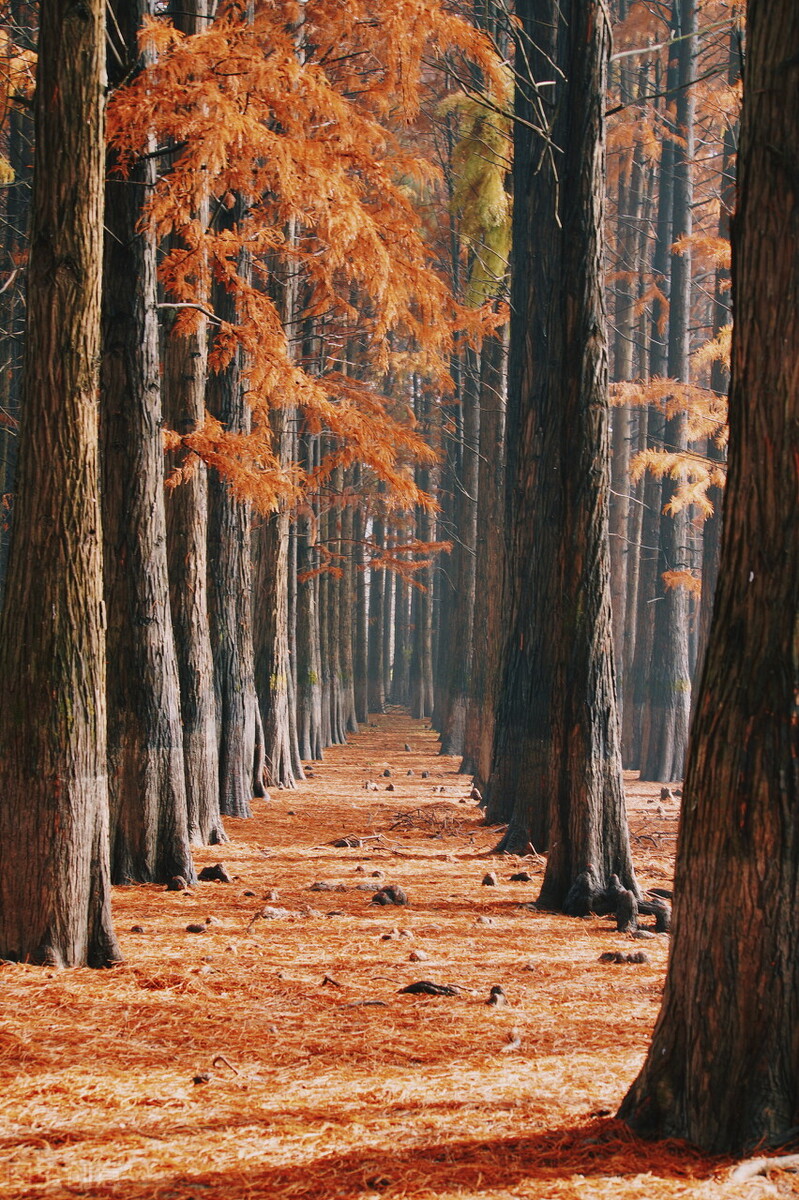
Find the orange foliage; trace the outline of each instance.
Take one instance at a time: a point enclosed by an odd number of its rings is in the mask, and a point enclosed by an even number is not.
[[[408,348],[414,351],[414,367],[444,392],[451,386],[446,369],[457,329],[476,339],[493,316],[459,308],[434,263],[412,200],[415,188],[435,180],[436,169],[429,159],[408,150],[396,131],[417,117],[423,56],[470,55],[489,77],[498,73],[496,54],[468,23],[434,3],[393,0],[341,4],[317,0],[302,4],[257,4],[251,21],[235,2],[222,7],[210,29],[188,38],[163,20],[148,20],[141,36],[154,63],[113,97],[109,113],[109,136],[123,171],[155,140],[172,149],[146,213],[159,237],[173,240],[161,264],[161,281],[176,306],[175,334],[184,336],[200,327],[214,280],[236,297],[236,323],[215,321],[209,365],[220,371],[240,347],[245,353],[245,384],[253,411],[253,433],[232,435],[211,419],[181,443],[224,472],[235,489],[267,509],[326,479],[335,468],[358,461],[387,486],[391,503],[404,507],[419,500],[409,463],[432,461],[432,453],[412,421],[402,392]],[[298,410],[307,431],[329,433],[332,449],[311,480],[281,466],[272,444],[268,413],[280,407]],[[295,326],[311,321],[317,345],[312,359],[298,353],[298,333],[285,328],[272,292],[275,267],[302,280],[303,305]],[[244,213],[233,229],[218,226],[238,196]],[[357,341],[357,372],[345,366],[350,347]],[[211,220],[206,224],[197,216],[210,199]]]

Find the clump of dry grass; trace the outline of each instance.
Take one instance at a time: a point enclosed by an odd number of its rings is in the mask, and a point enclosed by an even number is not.
[[[707,1198],[778,1193],[776,1183],[729,1184],[726,1165],[675,1144],[644,1145],[611,1117],[640,1064],[658,1006],[667,953],[665,935],[642,942],[650,961],[640,965],[600,965],[600,952],[634,947],[607,919],[571,921],[524,907],[537,896],[542,861],[488,858],[498,832],[485,827],[455,760],[438,757],[434,733],[396,712],[326,756],[312,780],[256,805],[252,822],[228,822],[231,844],[198,852],[199,867],[222,859],[235,881],[199,884],[184,894],[150,887],[116,888],[113,909],[127,961],[111,971],[59,971],[8,964],[0,966],[0,1197],[117,1197],[121,1200],[268,1197],[326,1200],[490,1198]],[[657,813],[658,788],[631,787],[629,810],[643,883],[663,883],[670,875],[677,807]],[[376,908],[370,894],[388,882],[407,890],[409,906]],[[447,997],[403,995],[399,989],[420,978],[458,987]],[[333,848],[329,843],[346,835],[366,839],[360,846]],[[507,1005],[486,1004],[493,986],[504,989]],[[488,867],[499,874],[498,887],[480,886]],[[521,866],[534,877],[529,884],[508,881]],[[385,794],[387,766],[396,791]],[[378,781],[379,792],[363,789],[366,779]]]

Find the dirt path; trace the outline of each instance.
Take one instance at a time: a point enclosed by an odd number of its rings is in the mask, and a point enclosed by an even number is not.
[[[184,894],[142,887],[116,889],[113,907],[127,962],[110,972],[57,972],[9,964],[0,965],[0,1197],[112,1197],[147,1200],[290,1197],[300,1200],[443,1200],[447,1198],[724,1197],[790,1194],[782,1182],[730,1186],[727,1164],[701,1158],[681,1146],[647,1147],[610,1119],[641,1061],[658,1005],[668,947],[665,935],[634,943],[604,919],[572,921],[525,908],[538,894],[541,861],[491,858],[498,831],[487,829],[454,760],[439,757],[434,733],[402,714],[391,713],[327,756],[300,788],[256,803],[252,822],[228,822],[231,844],[198,852],[198,866],[224,861],[233,883],[202,883]],[[657,810],[658,786],[631,787],[630,808],[639,871],[646,884],[668,880],[677,806]],[[408,907],[378,907],[370,902],[375,889],[391,882],[408,891]],[[633,967],[598,963],[602,951],[644,948],[650,961]],[[399,995],[399,989],[419,979],[458,987],[452,996]],[[333,848],[329,843],[348,834],[365,840],[360,847]],[[507,1005],[486,1004],[493,986],[504,989]],[[510,883],[511,873],[524,869],[533,881]],[[495,888],[480,882],[490,869],[500,876]]]

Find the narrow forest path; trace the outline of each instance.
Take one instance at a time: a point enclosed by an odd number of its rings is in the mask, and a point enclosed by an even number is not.
[[[202,883],[182,894],[155,887],[115,888],[114,915],[127,962],[111,971],[56,971],[4,963],[0,967],[0,1197],[111,1197],[129,1200],[292,1198],[299,1200],[442,1200],[446,1198],[722,1197],[789,1194],[764,1181],[734,1187],[727,1181],[728,1165],[677,1146],[647,1147],[610,1119],[641,1062],[658,1005],[668,948],[665,934],[634,942],[606,919],[570,920],[526,908],[539,892],[542,862],[490,857],[498,831],[487,828],[454,759],[438,757],[436,736],[423,723],[393,711],[326,756],[300,788],[256,803],[253,821],[227,821],[231,843],[197,852],[198,867],[223,861],[234,882]],[[659,786],[631,787],[629,802],[638,869],[645,885],[668,881],[676,827],[676,806],[658,809]],[[378,907],[370,897],[383,884],[399,884],[410,897],[407,907]],[[457,995],[401,995],[399,989],[419,979],[456,986]],[[646,964],[600,964],[604,950],[646,951]],[[504,989],[507,1005],[486,1004],[494,986]],[[363,845],[334,848],[330,842],[349,835]],[[497,872],[497,887],[481,884],[487,871]],[[530,882],[509,881],[521,869],[533,876]]]

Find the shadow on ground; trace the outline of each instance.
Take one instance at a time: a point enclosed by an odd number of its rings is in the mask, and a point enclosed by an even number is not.
[[[389,1198],[423,1191],[428,1195],[473,1189],[482,1194],[495,1188],[504,1192],[525,1183],[564,1183],[574,1176],[580,1179],[647,1176],[650,1187],[659,1180],[708,1179],[724,1166],[723,1160],[711,1160],[683,1142],[648,1143],[635,1138],[625,1126],[612,1119],[595,1119],[575,1127],[544,1131],[524,1137],[489,1140],[457,1140],[397,1149],[366,1146],[342,1154],[306,1159],[294,1166],[237,1168],[219,1172],[200,1170],[154,1181],[131,1179],[84,1186],[72,1193],[90,1200],[185,1200],[192,1196],[267,1198],[289,1197],[293,1200],[354,1200],[363,1194]],[[274,1131],[265,1128],[265,1137],[274,1138]]]

